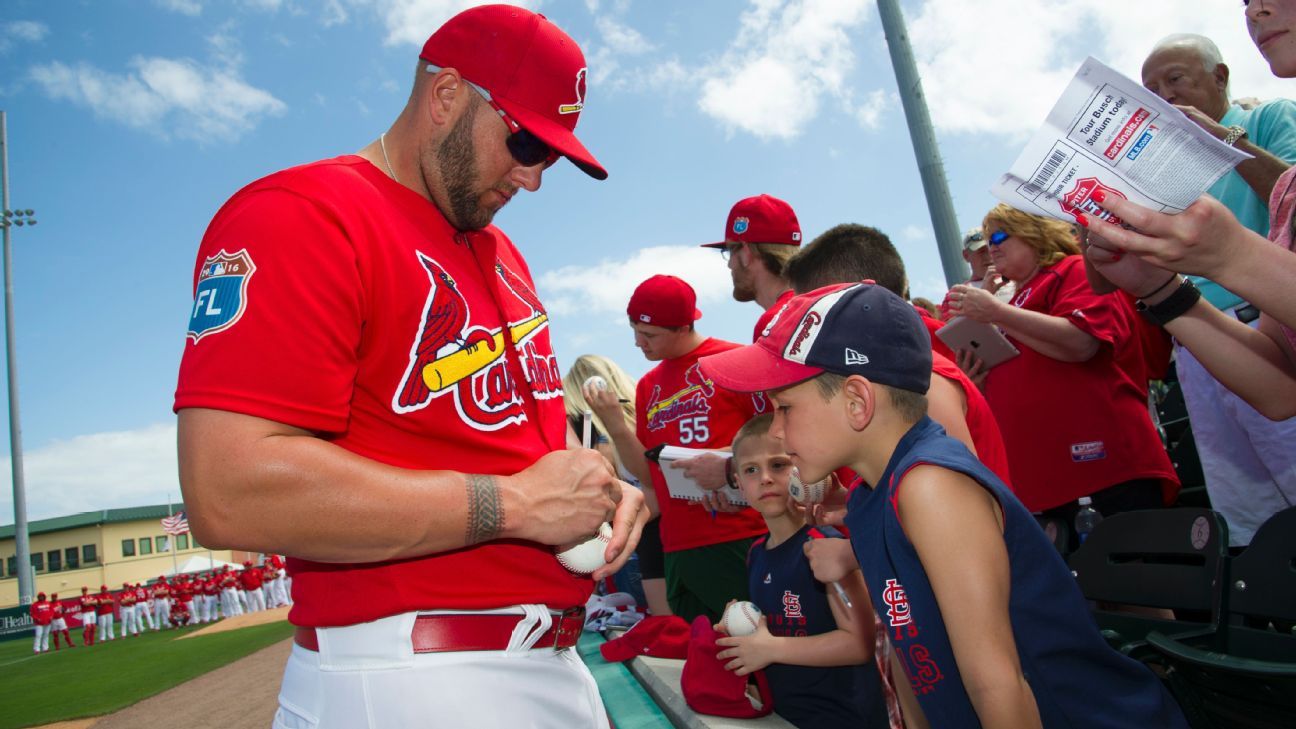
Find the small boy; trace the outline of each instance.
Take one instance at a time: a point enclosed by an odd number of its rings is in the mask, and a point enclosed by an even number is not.
[[[837,467],[850,466],[864,481],[850,496],[846,520],[853,550],[836,548],[832,540],[814,540],[806,549],[817,580],[841,580],[861,567],[875,609],[886,625],[894,648],[896,676],[902,669],[910,681],[898,683],[908,725],[940,727],[1187,727],[1183,715],[1155,676],[1145,667],[1109,648],[1098,632],[1074,579],[1035,521],[998,478],[926,416],[925,392],[930,380],[931,351],[926,331],[910,304],[878,286],[864,283],[826,287],[791,299],[758,343],[701,360],[702,371],[723,388],[767,391],[777,408],[771,430],[807,482],[821,479]]]
[[[779,441],[768,433],[774,416],[767,414],[754,417],[738,431],[732,445],[734,466],[743,496],[762,517],[770,532],[754,541],[747,557],[749,596],[765,616],[756,633],[748,636],[719,638],[717,644],[726,648],[717,655],[740,676],[765,668],[776,713],[798,727],[846,727],[864,729],[888,727],[888,718],[878,671],[873,659],[874,615],[858,571],[842,581],[853,607],[847,608],[838,597],[829,598],[824,584],[815,580],[802,548],[807,542],[822,539],[842,539],[841,533],[830,527],[809,527],[802,512],[789,507],[788,492],[792,464]]]

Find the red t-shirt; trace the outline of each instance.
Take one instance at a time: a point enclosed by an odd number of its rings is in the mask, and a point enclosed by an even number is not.
[[[57,620],[63,618],[65,614],[65,607],[61,601],[52,601],[52,607],[53,619]]]
[[[114,610],[114,601],[112,597],[109,593],[100,593],[98,597],[97,606],[97,615],[106,615],[113,614]]]
[[[786,304],[790,299],[794,297],[795,293],[792,289],[788,289],[779,295],[774,304],[764,311],[762,313],[754,326],[752,339],[753,343],[760,337],[771,320]]]
[[[40,600],[32,603],[29,608],[29,612],[35,624],[44,626],[50,624],[54,617],[52,604],[46,600]]]
[[[636,391],[636,428],[639,441],[648,449],[664,444],[703,449],[716,449],[728,447],[737,431],[751,417],[768,409],[764,393],[737,393],[719,388],[701,375],[697,360],[741,346],[709,337],[694,350],[679,358],[662,361],[639,380]],[[661,508],[660,531],[664,552],[673,552],[756,536],[767,531],[762,516],[748,507],[736,513],[719,513],[714,517],[699,504],[671,498],[659,465],[650,464],[654,489]]]
[[[1130,328],[1115,296],[1094,294],[1086,279],[1080,255],[1074,255],[1044,269],[1017,289],[1011,305],[1063,318],[1100,341],[1099,352],[1086,362],[1068,363],[1039,354],[1024,343],[1013,340],[1021,354],[991,369],[985,382],[985,394],[1000,427],[1008,453],[1014,491],[1030,511],[1040,511],[1059,506],[1127,480],[1142,478],[1159,478],[1170,496],[1177,492],[1178,480],[1148,414],[1145,384],[1138,387],[1116,361],[1113,352],[1132,345]]]
[[[1129,323],[1129,328],[1134,333],[1133,342],[1136,346],[1124,347],[1117,351],[1117,363],[1129,376],[1136,385],[1147,388],[1149,381],[1165,378],[1173,348],[1172,338],[1163,328],[1155,325],[1137,312],[1134,297],[1123,291],[1118,291],[1114,295],[1120,305],[1121,313]]]
[[[260,589],[262,582],[262,573],[260,568],[255,567],[246,568],[239,574],[239,580],[241,585],[244,590],[253,590]]]
[[[566,444],[561,372],[551,349],[548,316],[536,295],[528,267],[507,237],[494,227],[470,233],[456,232],[433,205],[359,157],[345,156],[279,172],[245,187],[222,207],[204,235],[195,270],[195,301],[174,408],[203,407],[244,413],[314,431],[329,442],[366,458],[405,469],[512,475]],[[289,559],[296,600],[289,619],[302,626],[348,625],[408,611],[444,608],[487,609],[534,602],[559,609],[585,604],[594,583],[564,570],[548,545],[501,540],[421,558],[368,564],[328,564]]]
[[[94,612],[97,602],[96,598],[89,595],[79,597],[79,601],[81,612]]]
[[[1011,489],[1010,468],[1007,453],[1001,431],[989,404],[980,390],[957,365],[937,352],[933,352],[933,373],[952,381],[962,389],[966,400],[965,420],[974,445],[977,451],[977,458],[992,471]]]

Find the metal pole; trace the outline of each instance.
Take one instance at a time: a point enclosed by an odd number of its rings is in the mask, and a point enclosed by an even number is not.
[[[19,604],[28,605],[33,601],[34,587],[28,532],[19,411],[15,334],[10,221],[6,219],[3,228],[3,256],[6,346],[12,476],[15,522],[16,563],[18,570]],[[6,112],[0,110],[0,158],[2,193],[2,210],[9,211],[9,190],[7,128]]]
[[[879,14],[884,30],[925,194],[947,285],[951,286],[966,280],[970,273],[966,263],[962,258],[961,234],[953,207],[944,170],[902,14],[897,0],[877,0]]]

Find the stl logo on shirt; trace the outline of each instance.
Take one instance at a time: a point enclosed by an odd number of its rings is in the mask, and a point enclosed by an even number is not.
[[[423,321],[410,349],[409,364],[392,398],[392,410],[403,415],[428,407],[432,400],[452,392],[457,412],[464,423],[480,431],[493,431],[527,420],[521,397],[504,358],[505,339],[502,326],[494,329],[470,324],[470,310],[454,279],[433,259],[417,251],[416,255],[432,284],[423,310]],[[509,322],[509,332],[522,361],[524,373],[537,399],[549,399],[561,392],[561,378],[554,356],[540,352],[532,338],[547,326],[547,314],[529,286],[511,270],[497,262],[495,269],[506,289],[528,308],[531,314],[519,322]]]
[[[901,628],[907,627],[909,637],[918,636],[917,626],[913,622],[910,605],[904,588],[897,580],[888,578],[886,582],[882,595],[883,600],[887,606],[887,614],[890,626],[895,628],[895,640],[902,640],[904,636]]]
[[[799,596],[789,590],[785,590],[782,597],[782,601],[785,617],[789,619],[803,619],[804,617]]]
[[[248,301],[248,285],[257,268],[245,248],[231,254],[223,249],[216,254],[206,258],[199,272],[187,335],[196,344],[205,336],[226,330],[236,324],[246,310]]]

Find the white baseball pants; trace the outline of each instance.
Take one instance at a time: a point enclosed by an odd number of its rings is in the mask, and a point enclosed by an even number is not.
[[[417,613],[407,613],[358,625],[317,630],[321,652],[315,653],[294,644],[284,675],[272,729],[390,729],[413,727],[472,727],[476,729],[608,729],[609,724],[596,682],[574,649],[530,648],[537,638],[552,624],[553,617],[544,606],[529,605],[494,611],[518,615],[519,622],[507,650],[414,654],[410,635]]]
[[[111,613],[98,616],[96,640],[106,640],[110,641],[115,639],[114,630],[114,615]]]
[[[33,652],[38,653],[49,651],[49,638],[52,626],[49,624],[44,625],[36,624],[34,626],[35,630],[33,646]]]

